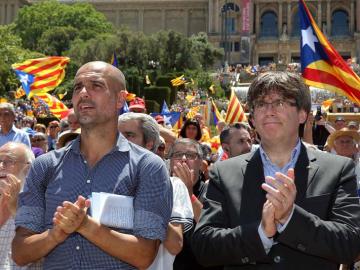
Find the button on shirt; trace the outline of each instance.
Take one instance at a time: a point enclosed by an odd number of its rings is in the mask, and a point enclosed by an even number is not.
[[[149,239],[159,239],[163,241],[166,237],[166,231],[172,208],[172,188],[164,162],[157,156],[150,152],[127,141],[120,133],[115,148],[104,156],[94,167],[90,168],[81,155],[79,138],[75,140],[68,146],[59,150],[53,151],[39,157],[33,163],[23,191],[19,196],[19,206],[16,217],[16,225],[40,233],[53,227],[52,219],[57,206],[61,205],[64,200],[75,202],[79,194],[89,199],[92,192],[104,192],[125,195],[134,197],[134,229],[123,232]],[[44,258],[44,269],[50,270],[55,269],[135,269],[134,267],[109,255],[77,233],[73,233],[61,244],[54,249]]]
[[[13,125],[10,131],[6,134],[1,133],[1,128],[0,131],[0,147],[8,142],[15,142],[22,143],[30,147],[31,148],[30,138],[26,132],[17,128]]]

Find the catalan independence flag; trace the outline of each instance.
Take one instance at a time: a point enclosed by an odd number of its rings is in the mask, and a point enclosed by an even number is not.
[[[118,66],[118,62],[117,57],[115,52],[113,52],[113,54],[111,58],[111,65],[112,65],[117,68],[118,68],[119,64]]]
[[[231,94],[230,99],[227,110],[225,121],[227,124],[231,124],[237,122],[247,121],[247,118],[241,104],[236,95],[234,90],[232,90]]]
[[[317,25],[306,5],[304,0],[299,0],[299,8],[301,32],[301,61],[302,75],[306,84],[331,91],[346,96],[352,101],[360,105],[360,79],[347,64],[340,55],[329,42]]]
[[[28,97],[30,97],[35,94],[48,92],[58,86],[62,81],[65,75],[65,66],[69,63],[70,59],[67,57],[59,57],[55,56],[53,57],[49,57],[34,59],[29,59],[22,63],[16,63],[12,65],[12,67],[18,76]]]
[[[213,115],[214,123],[216,126],[219,121],[224,121],[224,120],[221,115],[214,101],[215,100],[211,100],[211,111]]]
[[[172,86],[178,86],[182,85],[186,83],[186,77],[185,79],[184,75],[182,75],[176,78],[171,80]]]
[[[65,118],[67,115],[69,111],[69,110],[65,104],[64,104],[55,97],[47,93],[42,93],[33,96],[35,102],[39,102],[38,98],[39,100],[40,98],[42,102],[46,104],[49,110],[53,115],[59,119]]]

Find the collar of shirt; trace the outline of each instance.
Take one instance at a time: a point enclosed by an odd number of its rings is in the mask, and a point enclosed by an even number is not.
[[[130,147],[129,142],[122,134],[118,132],[117,135],[117,139],[116,144],[110,152],[111,153],[115,151],[123,152],[127,152],[130,151]],[[80,142],[81,136],[82,135],[78,136],[70,146],[71,151],[72,151],[75,153],[80,155],[81,154],[80,149]]]
[[[16,133],[16,131],[20,130],[14,126],[16,125],[12,125],[12,126],[8,133],[7,134],[3,134],[2,132],[2,130],[0,127],[0,134],[2,134],[4,136],[6,136],[13,132],[14,133]]]
[[[259,147],[261,159],[263,164],[264,174],[265,176],[269,176],[274,177],[276,172],[280,172],[284,174],[286,174],[288,169],[293,168],[294,168],[300,153],[301,144],[301,140],[299,138],[298,141],[296,145],[292,151],[290,160],[285,166],[281,168],[276,165],[272,163],[268,156],[262,147],[262,145]]]

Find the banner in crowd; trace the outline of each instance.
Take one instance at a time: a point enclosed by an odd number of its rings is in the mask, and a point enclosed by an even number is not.
[[[348,97],[353,102],[360,104],[360,79],[330,43],[325,36],[320,30],[303,0],[299,0],[299,8],[301,32],[301,61],[302,75],[306,83],[306,84],[334,92]]]
[[[241,104],[236,95],[234,90],[232,90],[231,93],[230,99],[227,110],[225,121],[227,124],[231,124],[236,122],[240,122],[247,121],[247,117],[246,117],[244,109],[243,109]]]
[[[150,117],[151,115],[154,119],[157,115],[161,115],[165,118],[164,119],[165,124],[169,124],[173,127],[175,128],[176,127],[177,129],[179,125],[181,129],[182,124],[182,120],[180,124],[179,123],[180,119],[181,121],[181,113],[179,112],[170,112],[166,113],[150,113]]]
[[[39,102],[38,99],[41,99],[47,106],[49,110],[53,115],[59,119],[62,119],[66,117],[69,111],[69,110],[65,104],[64,104],[55,97],[47,93],[42,93],[33,96],[35,102]]]
[[[67,57],[59,57],[55,56],[53,57],[48,57],[35,59],[31,59],[24,61],[26,62],[12,64],[12,67],[16,73],[19,79],[26,94],[29,98],[33,95],[36,94],[48,92],[58,86],[62,81],[65,75],[65,66],[69,63],[70,59]]]

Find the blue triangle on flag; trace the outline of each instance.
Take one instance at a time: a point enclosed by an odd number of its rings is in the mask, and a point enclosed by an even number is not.
[[[19,79],[26,94],[27,95],[29,95],[30,91],[31,85],[34,81],[35,77],[34,75],[18,70],[14,69],[16,70],[14,70]]]

